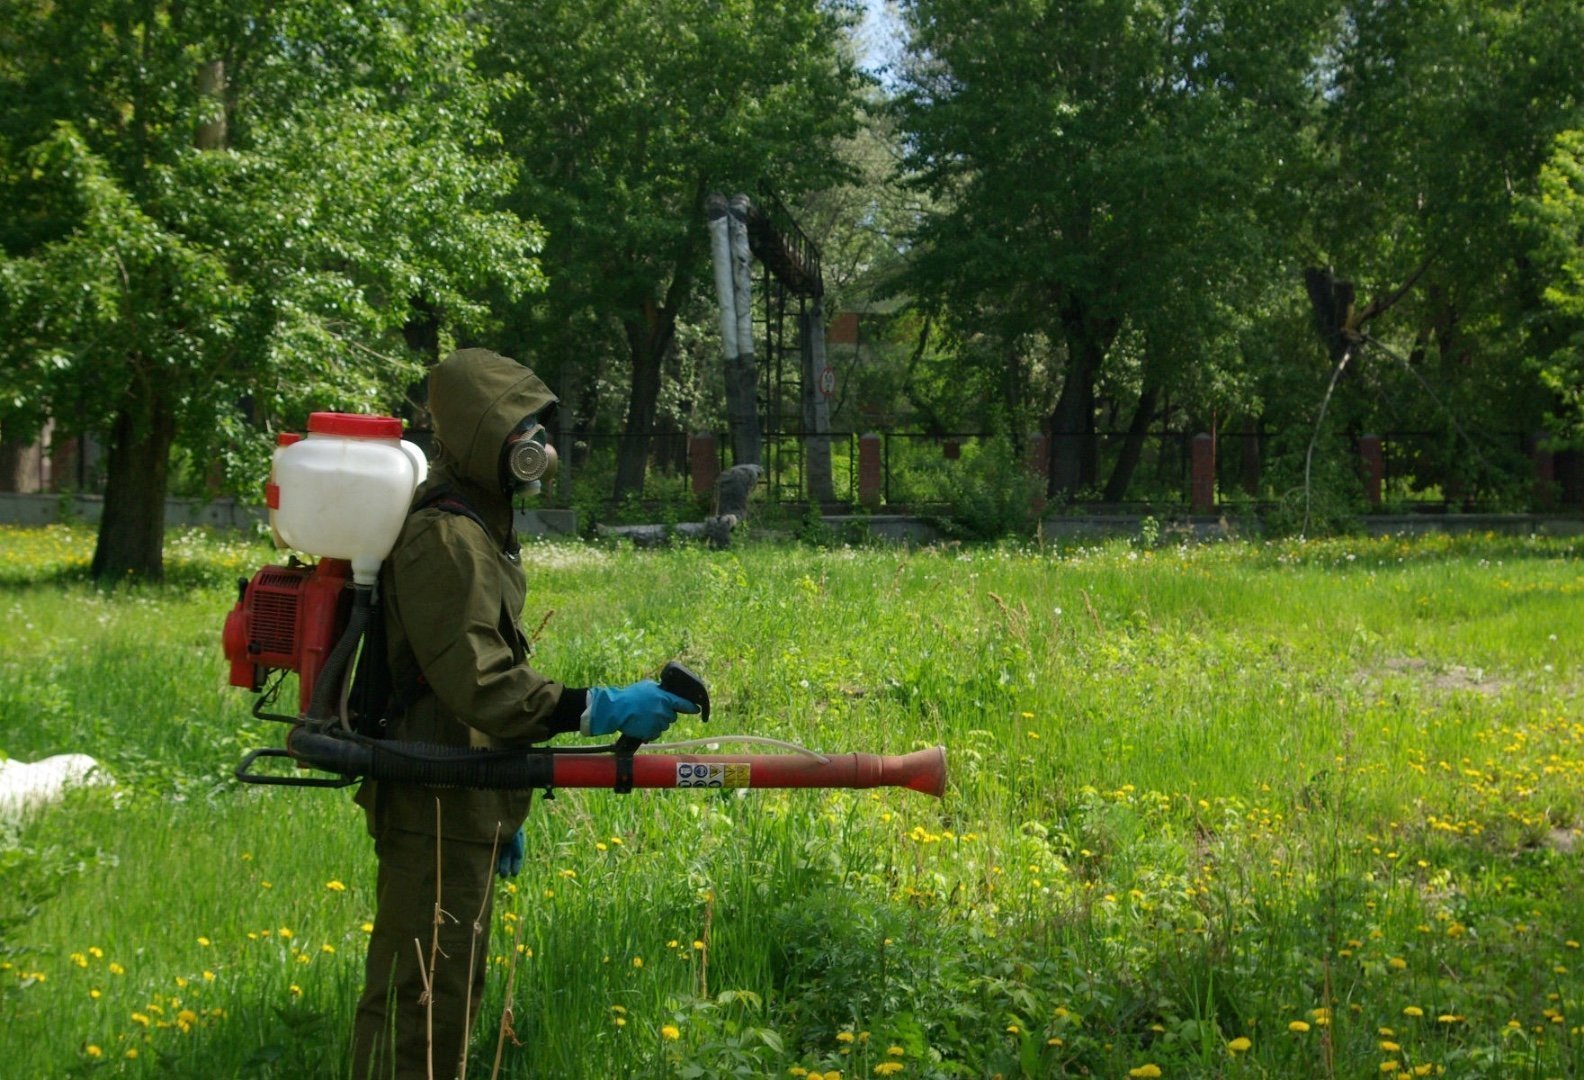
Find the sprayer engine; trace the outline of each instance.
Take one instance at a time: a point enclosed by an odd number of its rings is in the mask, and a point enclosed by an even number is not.
[[[311,566],[292,561],[288,566],[264,566],[250,580],[239,582],[239,600],[224,622],[223,648],[230,665],[230,684],[259,693],[272,671],[294,671],[298,676],[300,714],[308,711],[316,682],[328,655],[347,626],[351,601],[351,564],[347,560],[326,558]]]

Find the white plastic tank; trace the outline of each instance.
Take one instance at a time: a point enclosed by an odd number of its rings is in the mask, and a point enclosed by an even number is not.
[[[307,437],[299,440],[279,439],[273,462],[273,478],[267,492],[272,528],[287,546],[312,556],[350,560],[355,583],[372,584],[399,534],[416,487],[427,477],[427,463],[419,448],[401,441],[401,421],[391,417],[317,411],[309,416]]]

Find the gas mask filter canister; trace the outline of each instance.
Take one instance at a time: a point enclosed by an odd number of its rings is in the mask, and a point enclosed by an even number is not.
[[[504,483],[517,495],[538,494],[544,482],[554,477],[559,459],[545,428],[530,416],[519,424],[507,440],[503,448],[502,470]]]

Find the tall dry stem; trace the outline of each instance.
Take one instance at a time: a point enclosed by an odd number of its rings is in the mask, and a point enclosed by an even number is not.
[[[464,1013],[466,1027],[456,1074],[459,1080],[466,1080],[468,1049],[471,1033],[473,983],[479,952],[479,942],[482,935],[487,946],[488,930],[485,921],[491,891],[487,886],[483,893],[479,909],[472,924],[472,935],[470,939],[468,974]],[[490,865],[495,865],[498,859],[501,823],[497,822],[491,850]]]
[[[494,1061],[490,1080],[498,1080],[503,1056],[504,1041],[509,1037],[515,1045],[521,1045],[516,1036],[513,1025],[515,1018],[513,1004],[517,958],[520,954],[523,920],[519,917],[513,920],[513,941],[508,957],[508,967],[504,1001],[498,1030]]]

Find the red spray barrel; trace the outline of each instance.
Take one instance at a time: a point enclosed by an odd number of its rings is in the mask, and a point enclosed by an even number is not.
[[[941,798],[946,786],[945,750],[938,746],[901,755],[845,754],[698,755],[667,753],[618,754],[543,750],[520,752],[481,752],[465,748],[346,737],[331,731],[298,726],[288,736],[286,750],[252,752],[237,770],[238,779],[253,783],[294,783],[292,778],[263,776],[252,772],[252,763],[260,757],[290,756],[301,767],[352,777],[430,785],[509,790],[547,788],[671,789],[855,788],[902,787]],[[295,780],[317,786],[351,782],[347,779],[328,782]]]
[[[632,756],[632,788],[700,788],[704,789],[797,788],[850,788],[901,787],[938,797],[944,794],[946,778],[945,750],[938,746],[902,755],[852,753],[823,756],[825,760],[795,754],[702,756],[640,753]],[[608,755],[556,755],[553,764],[553,787],[613,787],[617,780],[618,760]]]

